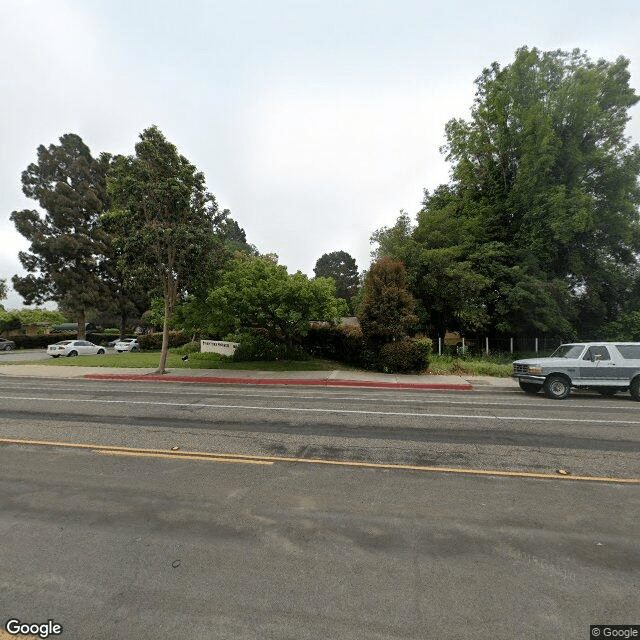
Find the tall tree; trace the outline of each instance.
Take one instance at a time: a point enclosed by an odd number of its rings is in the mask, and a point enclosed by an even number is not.
[[[7,284],[6,279],[0,279],[0,300],[4,300],[7,296]]]
[[[448,329],[455,317],[464,331],[482,328],[489,333],[540,333],[596,335],[600,326],[615,319],[631,295],[632,280],[627,275],[633,271],[640,248],[640,227],[638,223],[640,148],[624,137],[629,110],[639,99],[629,84],[628,59],[594,62],[578,50],[545,52],[520,48],[513,63],[502,68],[495,62],[476,80],[477,90],[470,120],[455,119],[447,123],[445,153],[453,165],[451,183],[426,196],[409,244],[394,244],[388,229],[380,237],[396,256],[410,249],[412,286],[426,308],[439,297],[437,286],[459,295],[449,295],[445,315]]]
[[[500,243],[501,255],[488,270],[495,296],[486,298],[487,308],[496,329],[516,330],[531,315],[520,313],[518,289],[526,282],[524,299],[530,301],[534,310],[554,302],[559,311],[568,297],[576,310],[586,306],[596,312],[589,320],[581,313],[575,313],[576,328],[582,333],[591,331],[618,314],[618,286],[602,287],[602,281],[614,283],[634,260],[640,246],[638,221],[640,149],[624,138],[629,109],[640,99],[629,85],[628,59],[594,62],[578,50],[545,52],[523,48],[517,51],[514,62],[503,69],[495,63],[478,78],[476,98],[470,121],[452,120],[446,127],[448,159],[454,163],[453,177],[465,217],[476,219],[487,241]]]
[[[114,235],[114,242],[122,253],[122,264],[126,266],[129,275],[149,281],[150,274],[160,283],[164,300],[164,319],[162,348],[157,373],[165,373],[168,348],[168,328],[176,303],[186,291],[197,287],[215,242],[214,227],[218,210],[214,197],[206,191],[204,176],[170,143],[155,125],[143,131],[135,148],[135,156],[117,157],[110,174],[108,191],[113,200],[113,208],[106,217],[106,223]]]
[[[344,251],[335,251],[323,254],[317,261],[314,269],[315,277],[328,277],[333,278],[336,284],[337,296],[347,301],[350,309],[352,308],[352,299],[358,294],[359,284],[358,269],[355,259],[348,253]]]
[[[370,347],[375,350],[379,349],[383,344],[404,338],[410,330],[417,323],[418,319],[414,313],[415,303],[413,298],[407,289],[406,272],[403,263],[387,257],[383,257],[370,266],[365,282],[364,295],[358,315],[364,338]]]
[[[19,259],[28,274],[24,277],[16,275],[12,278],[13,287],[24,299],[26,304],[42,303],[49,300],[64,303],[67,308],[72,310],[78,323],[78,338],[85,337],[85,312],[87,308],[102,304],[108,293],[100,274],[100,262],[105,240],[103,231],[98,226],[99,217],[108,207],[105,178],[110,160],[109,154],[103,154],[97,159],[92,156],[88,147],[77,134],[65,134],[59,139],[60,145],[40,146],[37,151],[37,162],[29,165],[22,175],[23,192],[28,197],[35,200],[45,212],[44,217],[36,210],[14,211],[10,216],[17,229],[31,244],[28,252],[19,251]]]

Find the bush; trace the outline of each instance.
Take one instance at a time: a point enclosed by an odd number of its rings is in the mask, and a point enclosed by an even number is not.
[[[392,373],[398,373],[421,372],[429,366],[428,359],[425,354],[425,345],[412,340],[400,340],[383,345],[378,354],[378,366],[381,371]]]
[[[172,350],[174,354],[183,355],[189,355],[197,353],[200,353],[200,341],[198,340],[196,341],[192,341]]]
[[[365,345],[360,327],[349,325],[341,325],[337,326],[313,326],[303,340],[303,344],[306,350],[315,355],[336,361],[359,365],[364,364]]]
[[[197,368],[217,368],[220,363],[232,362],[232,358],[215,352],[209,352],[201,353],[197,352],[189,354],[189,362],[197,364]]]
[[[418,338],[414,338],[413,341],[418,347],[422,353],[424,357],[427,362],[427,367],[429,364],[429,362],[433,353],[433,342],[430,338],[426,337],[422,337]]]
[[[161,349],[163,336],[162,332],[158,332],[145,335],[138,336],[138,341],[142,350],[157,350]],[[169,344],[169,348],[176,348],[190,342],[190,338],[180,331],[168,331]]]
[[[309,360],[310,356],[302,350],[287,346],[280,343],[275,343],[261,335],[256,335],[247,334],[240,336],[235,336],[240,338],[240,345],[236,350],[233,356],[233,360],[237,362],[244,361],[298,360]]]

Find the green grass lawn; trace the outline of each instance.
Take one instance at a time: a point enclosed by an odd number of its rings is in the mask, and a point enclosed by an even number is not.
[[[321,359],[316,359],[308,361],[280,361],[220,362],[208,363],[204,361],[193,361],[183,362],[180,355],[169,352],[167,360],[167,369],[212,369],[279,371],[311,371],[350,370],[354,368],[344,364]],[[54,359],[26,362],[17,362],[14,364],[35,364],[51,366],[115,367],[124,368],[157,368],[160,358],[160,352],[152,352],[112,354],[97,356],[80,356],[71,358],[65,357]]]
[[[358,368],[341,363],[322,359],[315,359],[308,361],[262,361],[240,362],[211,362],[192,360],[184,363],[180,355],[169,352],[167,362],[167,369],[213,369],[236,370],[289,371],[359,370]],[[433,375],[484,375],[498,377],[509,377],[513,371],[508,357],[489,357],[481,356],[460,358],[452,356],[442,356],[432,355],[430,367],[425,373]],[[111,354],[96,356],[80,356],[72,358],[63,358],[24,362],[4,363],[8,364],[34,364],[52,366],[71,366],[137,368],[156,369],[159,363],[160,351],[154,352]]]
[[[502,377],[510,377],[512,373],[512,366],[511,361],[505,362],[506,357],[501,357],[493,359],[490,357],[478,356],[474,358],[459,358],[451,356],[444,356],[432,355],[428,373],[434,375],[472,375]]]

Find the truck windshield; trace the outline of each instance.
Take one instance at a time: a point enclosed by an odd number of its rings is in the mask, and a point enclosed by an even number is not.
[[[556,349],[550,357],[558,357],[569,358],[574,359],[579,357],[584,349],[585,345],[562,345]]]

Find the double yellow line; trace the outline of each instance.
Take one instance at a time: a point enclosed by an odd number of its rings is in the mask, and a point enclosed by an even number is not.
[[[87,450],[103,455],[112,456],[126,456],[133,457],[216,462],[270,466],[277,462],[314,464],[344,467],[395,470],[405,470],[438,473],[447,473],[472,475],[506,477],[598,482],[628,484],[640,484],[640,478],[630,478],[599,476],[562,475],[547,473],[466,468],[456,468],[414,465],[373,463],[276,456],[267,456],[202,452],[193,452],[176,450],[133,448],[116,446],[39,440],[0,438],[0,444],[13,445],[54,447]]]

